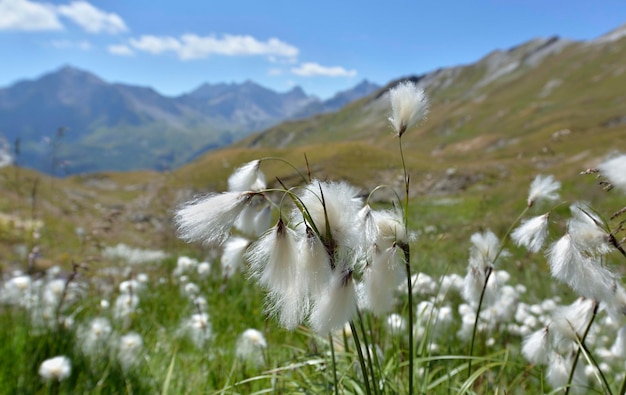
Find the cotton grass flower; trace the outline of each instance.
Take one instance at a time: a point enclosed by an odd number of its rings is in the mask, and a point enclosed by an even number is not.
[[[362,235],[360,227],[356,226],[355,221],[362,206],[362,202],[360,198],[358,189],[345,182],[329,182],[313,180],[305,189],[300,196],[301,203],[307,209],[314,224],[309,224],[312,228],[316,228],[325,243],[333,243],[337,248],[355,251],[361,249]],[[292,223],[301,223],[301,229],[303,234],[305,225],[302,221],[302,213],[296,209],[292,215]],[[330,240],[326,240],[327,228],[330,232]]]
[[[266,187],[264,174],[260,170],[260,160],[254,160],[243,165],[235,170],[228,180],[228,189],[230,192],[259,191]]]
[[[188,242],[202,241],[206,245],[213,246],[220,245],[228,238],[230,231],[238,217],[256,194],[252,192],[226,192],[219,194],[211,194],[196,200],[186,203],[176,212],[175,220],[178,229],[179,237]]]
[[[549,327],[545,327],[533,333],[525,338],[522,344],[522,353],[529,362],[535,364],[546,364],[549,360],[551,344],[550,345]]]
[[[601,174],[605,176],[613,185],[621,190],[626,193],[626,154],[621,155],[616,157],[608,160],[598,165],[598,169],[600,170]]]
[[[337,270],[333,272],[333,277],[330,282],[327,292],[324,293],[314,302],[309,319],[312,328],[319,334],[326,334],[330,331],[342,328],[354,315],[357,309],[357,297],[354,283],[351,272],[341,272]]]
[[[44,380],[51,381],[61,381],[69,377],[71,373],[71,363],[70,359],[65,356],[57,356],[43,361],[39,368],[39,374]]]
[[[397,135],[401,137],[405,131],[413,127],[416,123],[424,118],[428,112],[428,101],[423,90],[418,88],[414,82],[406,81],[398,84],[389,91],[392,113],[389,120]]]
[[[527,202],[529,207],[531,207],[537,202],[543,200],[554,201],[559,199],[558,191],[562,184],[554,179],[553,175],[542,176],[544,175],[537,175],[531,183]]]
[[[542,248],[548,233],[548,225],[549,213],[538,216],[522,221],[521,225],[514,230],[511,234],[511,239],[519,246],[524,246],[531,252],[536,253]]]
[[[249,263],[251,276],[257,279],[259,283],[270,291],[269,296],[270,303],[268,307],[269,311],[277,314],[281,323],[284,327],[293,329],[303,319],[306,312],[306,288],[302,286],[304,279],[300,274],[298,268],[298,242],[296,233],[280,219],[275,227],[271,229],[249,248],[245,256]]]
[[[222,255],[220,261],[222,276],[226,278],[230,277],[242,266],[244,259],[244,254],[251,242],[244,238],[237,236],[232,236],[224,243]]]
[[[125,335],[121,336],[119,340],[117,357],[122,369],[126,372],[128,372],[139,364],[141,359],[140,356],[143,346],[143,339],[137,332],[130,332]]]
[[[247,329],[242,334],[237,341],[235,353],[238,358],[255,367],[261,367],[264,363],[264,352],[267,347],[267,343],[263,334],[259,331],[255,329]]]
[[[101,317],[96,317],[90,321],[88,325],[79,328],[77,335],[82,352],[87,356],[94,358],[97,358],[107,350],[112,330],[111,324],[107,318]]]
[[[592,212],[590,208],[580,204],[575,204],[570,207],[572,217],[568,223],[568,232],[571,236],[573,242],[579,250],[590,253],[607,254],[612,251],[612,247],[609,241],[611,236],[599,225],[603,223],[599,217]]]
[[[403,263],[405,263],[399,252],[397,247],[393,246],[383,251],[379,251],[375,253],[373,261],[366,267],[361,288],[362,299],[364,306],[370,310],[376,315],[382,315],[390,312],[395,303],[394,291],[398,288],[405,275]]]

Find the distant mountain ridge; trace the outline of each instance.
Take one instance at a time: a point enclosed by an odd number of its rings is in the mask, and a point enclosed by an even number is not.
[[[152,88],[118,83],[108,83],[92,73],[68,66],[33,80],[21,81],[0,90],[0,137],[12,143],[19,140],[20,156],[16,159],[19,164],[49,173],[57,171],[51,161],[56,158],[66,174],[99,171],[120,171],[149,168],[156,169],[168,169],[185,163],[204,152],[227,145],[251,133],[271,126],[305,111],[310,114],[337,110],[347,102],[333,98],[325,102],[308,95],[298,86],[287,92],[279,93],[250,81],[239,84],[204,84],[189,93],[174,97],[163,96]],[[368,93],[360,84],[354,89],[339,93],[336,97],[357,98]],[[55,133],[59,127],[67,128],[60,139],[54,141]],[[311,109],[319,104],[319,110]]]

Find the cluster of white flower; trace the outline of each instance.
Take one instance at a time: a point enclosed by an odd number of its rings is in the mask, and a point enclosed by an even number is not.
[[[229,277],[247,260],[251,276],[269,291],[269,311],[277,316],[282,326],[293,329],[306,319],[319,334],[340,328],[355,314],[358,303],[377,314],[389,313],[395,305],[394,293],[405,275],[405,259],[408,252],[408,236],[401,210],[374,210],[361,199],[358,189],[344,182],[310,180],[301,187],[283,190],[279,204],[272,201],[260,168],[262,160],[255,160],[237,168],[228,180],[229,191],[219,194],[211,194],[183,205],[176,213],[176,221],[181,239],[189,241],[200,241],[209,245],[225,245],[221,263],[224,276]],[[392,114],[389,120],[399,136],[425,116],[428,106],[423,92],[412,83],[402,83],[390,91]],[[269,229],[272,206],[278,206],[280,212],[278,222]],[[284,199],[292,201],[295,208],[289,212],[284,207]],[[234,226],[243,235],[229,237]],[[246,237],[259,238],[254,243]]]

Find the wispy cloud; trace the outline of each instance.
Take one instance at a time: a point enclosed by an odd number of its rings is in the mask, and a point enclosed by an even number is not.
[[[340,66],[335,66],[327,67],[314,62],[309,62],[303,63],[300,66],[291,68],[291,72],[296,75],[308,77],[315,76],[343,77],[352,77],[357,75],[357,71],[353,69],[348,70]]]
[[[121,44],[123,45],[109,45],[107,49],[108,49],[108,52],[114,55],[121,56],[133,56],[134,52],[131,48],[126,45]]]
[[[122,18],[118,14],[102,11],[84,0],[79,0],[63,5],[55,5],[48,3],[35,2],[27,0],[0,0],[0,30],[35,31],[45,31],[64,30],[60,17],[68,19],[90,33],[104,33],[115,34],[127,31],[128,29]]]
[[[126,25],[120,16],[116,14],[103,11],[93,6],[85,1],[80,0],[71,2],[69,5],[63,5],[56,7],[59,14],[71,20],[89,33],[103,33],[115,34],[127,31],[128,29]]]
[[[276,38],[271,38],[266,41],[261,41],[249,35],[224,35],[220,37],[212,36],[200,36],[193,34],[187,34],[180,37],[144,35],[137,39],[130,39],[130,45],[135,49],[155,54],[160,54],[166,52],[174,52],[181,60],[188,60],[205,58],[212,55],[233,56],[244,56],[265,55],[287,57],[297,57],[299,49]]]
[[[50,42],[50,45],[55,48],[64,49],[68,49],[77,48],[81,50],[88,50],[92,49],[92,44],[88,41],[84,40],[78,41],[66,40],[63,39],[59,40],[54,40]]]
[[[63,26],[59,20],[54,6],[49,4],[32,2],[27,0],[0,0],[0,30],[37,31],[62,30]]]
[[[268,75],[273,76],[277,76],[282,75],[284,74],[284,70],[279,68],[270,68],[268,71]]]

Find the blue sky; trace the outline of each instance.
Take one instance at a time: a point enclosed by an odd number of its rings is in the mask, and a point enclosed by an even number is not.
[[[33,0],[0,0],[0,88],[19,80],[34,78],[68,64],[94,73],[108,81],[153,87],[162,94],[175,95],[190,91],[204,82],[242,82],[249,79],[276,90],[285,91],[298,84],[307,92],[325,98],[364,79],[382,84],[404,75],[424,73],[438,68],[473,62],[495,49],[506,49],[535,37],[559,36],[579,40],[592,39],[626,23],[626,1],[497,0],[419,1],[398,0],[372,1],[340,1],[206,0],[202,1],[88,0],[37,1]]]

